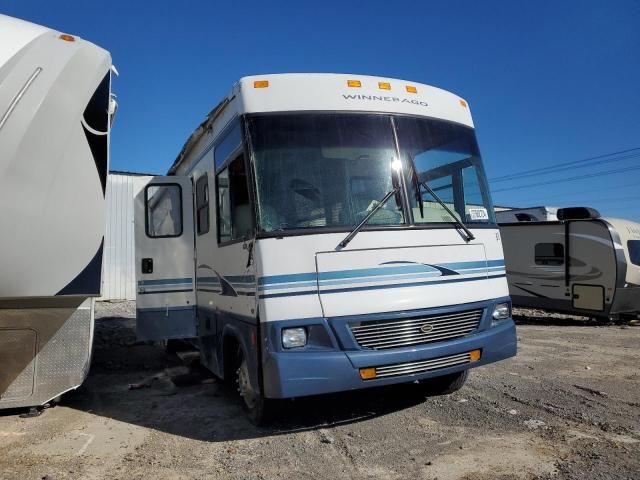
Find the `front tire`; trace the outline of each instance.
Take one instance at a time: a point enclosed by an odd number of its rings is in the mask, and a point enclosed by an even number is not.
[[[271,419],[273,411],[273,400],[266,399],[260,391],[255,391],[250,382],[249,369],[248,365],[244,356],[240,353],[240,357],[239,366],[236,372],[236,381],[239,393],[242,399],[243,407],[251,423],[257,426],[265,425]]]
[[[447,395],[456,392],[462,388],[469,376],[469,370],[434,378],[421,382],[424,386],[427,393],[434,396]]]

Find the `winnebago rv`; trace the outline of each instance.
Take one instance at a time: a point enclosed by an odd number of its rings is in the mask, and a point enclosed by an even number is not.
[[[640,311],[640,224],[621,219],[601,218],[596,210],[585,208],[557,209],[557,221],[529,221],[512,222],[510,217],[504,217],[510,212],[501,212],[497,214],[503,241],[510,293],[515,305],[560,311],[598,318],[607,319],[611,317],[635,317]]]
[[[108,162],[110,114],[116,108],[110,97],[111,59],[108,52],[79,38],[0,14],[0,220],[3,226],[0,255],[0,408],[39,406],[80,385],[88,372],[93,334],[93,298],[100,295],[104,227],[105,190]]]
[[[282,74],[242,78],[189,138],[166,176],[153,178],[136,200],[137,327],[140,340],[196,338],[204,364],[222,379],[235,379],[251,419],[260,423],[273,400],[430,379],[430,388],[446,393],[463,385],[468,369],[510,357],[516,354],[515,326],[511,316],[502,248],[468,104],[458,96],[431,86],[387,78],[333,74]]]

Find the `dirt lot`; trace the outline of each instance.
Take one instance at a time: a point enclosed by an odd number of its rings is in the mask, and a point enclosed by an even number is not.
[[[135,343],[131,304],[100,306],[93,368],[85,385],[36,418],[22,418],[14,411],[0,415],[0,478],[38,479],[95,478],[230,478],[234,479],[309,478],[532,479],[639,479],[640,471],[640,327],[598,326],[588,321],[556,316],[535,316],[529,311],[518,317],[519,354],[515,359],[474,370],[466,387],[452,396],[425,398],[414,385],[298,400],[286,404],[286,417],[270,428],[254,428],[245,418],[232,389],[216,382],[201,372],[175,377],[177,386],[166,376],[165,369],[181,365],[176,356],[166,356],[160,347]],[[129,390],[127,385],[148,379],[149,388]]]

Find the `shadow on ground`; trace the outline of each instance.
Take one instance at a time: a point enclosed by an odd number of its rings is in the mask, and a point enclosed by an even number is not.
[[[61,405],[130,424],[194,439],[217,442],[262,437],[321,428],[338,424],[346,424],[388,414],[424,402],[427,397],[423,386],[412,384],[289,400],[279,402],[275,418],[268,427],[255,427],[248,421],[234,388],[218,381],[203,368],[196,364],[182,380],[174,383],[166,373],[182,364],[177,356],[165,353],[161,346],[135,342],[134,319],[106,318],[97,321],[95,349],[91,373],[81,388],[64,396]],[[132,383],[141,388],[129,389]]]

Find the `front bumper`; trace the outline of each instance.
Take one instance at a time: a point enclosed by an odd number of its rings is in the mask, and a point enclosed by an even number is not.
[[[515,356],[517,349],[515,324],[512,319],[504,320],[491,327],[490,314],[485,313],[485,317],[475,333],[454,340],[438,342],[411,347],[382,350],[358,349],[344,349],[344,342],[342,347],[338,347],[338,341],[333,342],[336,348],[323,350],[318,348],[302,349],[298,351],[278,351],[268,339],[263,352],[263,384],[265,396],[269,398],[289,398],[359,389],[415,381],[458,372]],[[368,380],[361,380],[359,368],[378,367],[405,364],[415,364],[415,362],[426,363],[438,367],[418,373],[402,374]],[[481,349],[481,358],[477,361],[453,365],[445,359],[457,357],[477,349]],[[493,303],[485,306],[488,313]],[[273,340],[278,335],[266,335]],[[290,321],[284,326],[293,326]]]

